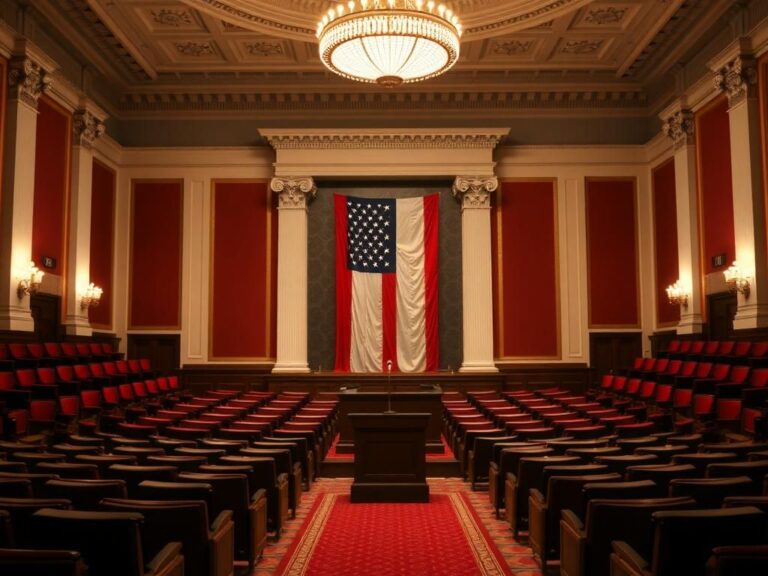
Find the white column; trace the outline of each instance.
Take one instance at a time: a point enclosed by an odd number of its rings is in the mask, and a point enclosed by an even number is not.
[[[94,140],[103,134],[105,129],[103,122],[86,108],[76,110],[73,119],[73,145],[71,159],[71,180],[68,254],[64,325],[67,335],[92,336],[92,331],[88,316],[88,309],[81,308],[81,297],[90,283],[90,243],[93,154],[92,148]]]
[[[736,253],[735,258],[743,275],[749,278],[750,290],[745,293],[738,293],[738,308],[734,320],[734,329],[754,329],[768,326],[768,269],[766,265],[765,210],[762,186],[762,178],[759,106],[757,91],[757,70],[755,60],[740,55],[720,69],[716,76],[716,86],[727,94],[729,105],[729,115],[732,179],[734,229]]]
[[[696,151],[694,141],[694,128],[695,124],[693,114],[690,110],[681,109],[665,120],[662,127],[663,131],[674,143],[674,151],[678,248],[679,280],[688,293],[687,305],[681,305],[681,317],[677,329],[677,334],[692,334],[701,333],[703,321],[702,314],[703,300],[699,251],[698,201],[697,190]]]
[[[278,373],[309,372],[307,348],[308,334],[307,315],[308,281],[308,205],[315,197],[317,190],[312,177],[304,178],[273,178],[270,183],[270,189],[279,195],[277,289],[277,357],[272,371]]]
[[[497,372],[493,354],[492,262],[491,241],[490,204],[491,195],[498,187],[497,177],[456,177],[453,187],[453,195],[462,203],[462,292],[463,314],[463,361],[459,372]]]
[[[26,56],[19,56],[10,61],[9,66],[4,151],[2,205],[0,209],[0,330],[25,331],[34,331],[34,322],[31,315],[28,296],[16,294],[19,283],[31,260],[34,195],[36,133],[38,98],[49,85],[45,70],[37,62]]]

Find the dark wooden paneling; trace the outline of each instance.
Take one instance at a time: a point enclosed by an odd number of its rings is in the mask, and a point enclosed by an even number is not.
[[[642,332],[591,332],[590,337],[590,365],[595,375],[599,376],[611,371],[631,366],[634,358],[642,355]]]
[[[263,365],[238,365],[209,364],[205,365],[184,365],[180,373],[185,385],[195,392],[217,387],[281,391],[288,390],[301,390],[313,393],[328,392],[337,392],[343,387],[359,386],[369,390],[386,390],[389,386],[386,374],[349,374],[330,372],[317,372],[306,374],[270,374],[271,367]],[[449,371],[424,374],[393,374],[391,378],[392,391],[407,391],[417,389],[422,385],[438,385],[446,392],[467,392],[481,390],[511,391],[523,388],[534,389],[557,386],[577,392],[583,391],[590,382],[590,370],[586,364],[532,364],[504,366],[499,374],[474,374],[454,373]]]
[[[675,339],[680,340],[685,338],[680,336],[673,330],[669,331],[656,332],[649,337],[651,344],[651,354],[656,358],[659,352],[667,350],[670,342]]]
[[[30,305],[31,313],[35,323],[35,336],[38,341],[51,342],[59,341],[62,333],[60,324],[61,312],[61,297],[49,294],[35,294],[30,296]]]
[[[149,358],[154,369],[163,372],[170,372],[178,370],[179,366],[180,352],[180,336],[177,334],[128,334],[128,358]]]
[[[708,321],[707,328],[707,338],[715,340],[727,340],[733,338],[733,320],[737,310],[737,300],[736,295],[729,292],[710,294],[707,298]]]

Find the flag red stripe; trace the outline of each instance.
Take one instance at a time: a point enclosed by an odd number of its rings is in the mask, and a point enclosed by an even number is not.
[[[437,370],[439,366],[438,306],[438,209],[439,195],[433,194],[424,198],[424,225],[425,281],[426,331],[426,371],[432,371]]]
[[[336,336],[335,371],[350,372],[351,332],[352,273],[347,268],[347,225],[346,196],[334,195],[336,230]]]
[[[392,360],[392,372],[398,371],[397,354],[397,281],[396,274],[392,273],[381,274],[382,282],[382,329],[383,333],[382,354],[382,371],[387,372],[387,360]]]

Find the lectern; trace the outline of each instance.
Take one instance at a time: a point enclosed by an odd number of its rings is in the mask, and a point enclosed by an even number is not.
[[[350,413],[349,417],[355,436],[355,476],[351,491],[351,502],[429,502],[429,490],[426,480],[426,431],[430,417],[430,413]]]

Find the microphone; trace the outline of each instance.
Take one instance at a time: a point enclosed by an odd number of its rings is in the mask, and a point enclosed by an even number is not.
[[[386,367],[387,365],[387,382],[388,386],[387,403],[387,409],[386,413],[390,414],[395,412],[392,410],[391,403],[392,388],[391,385],[391,379],[392,359],[387,360]]]

